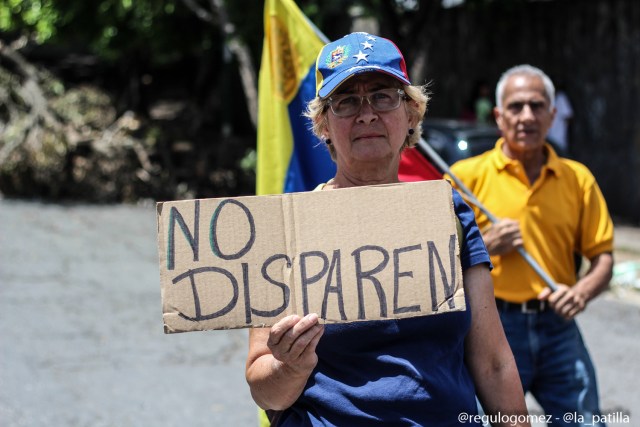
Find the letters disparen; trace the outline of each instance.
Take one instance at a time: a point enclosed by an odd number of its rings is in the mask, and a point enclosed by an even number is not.
[[[326,323],[399,318],[465,309],[457,236],[449,184],[444,181],[390,185],[306,193],[168,202],[158,204],[158,243],[165,332],[270,326],[286,315],[316,312]],[[406,212],[423,212],[419,217]]]

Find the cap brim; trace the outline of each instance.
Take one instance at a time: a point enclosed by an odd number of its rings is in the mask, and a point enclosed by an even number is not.
[[[332,76],[324,82],[323,87],[318,91],[318,96],[323,99],[331,95],[337,88],[339,86],[347,80],[355,75],[370,72],[374,72],[383,73],[395,78],[406,85],[411,85],[411,82],[403,75],[399,73],[394,69],[390,67],[385,67],[370,65],[365,65],[363,66],[355,66],[338,73]]]

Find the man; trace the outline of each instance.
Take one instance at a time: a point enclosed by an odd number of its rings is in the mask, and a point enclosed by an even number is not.
[[[592,422],[599,413],[598,394],[594,369],[574,318],[586,308],[587,304],[607,287],[612,274],[613,225],[604,199],[594,177],[585,166],[577,162],[559,157],[544,139],[555,115],[553,83],[543,71],[528,65],[521,65],[506,71],[498,82],[494,115],[503,136],[497,141],[495,148],[481,155],[455,163],[451,170],[474,194],[481,203],[500,220],[493,225],[476,207],[475,212],[494,266],[492,273],[497,306],[508,340],[512,348],[525,392],[530,391],[551,419],[553,425],[604,425]],[[521,245],[557,283],[557,290],[553,293],[516,250]],[[587,272],[577,280],[575,272],[574,250],[588,258],[591,264]]]

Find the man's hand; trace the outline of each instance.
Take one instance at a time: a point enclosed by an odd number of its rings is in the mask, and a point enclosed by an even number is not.
[[[546,288],[536,297],[540,300],[546,300],[553,309],[561,316],[569,320],[573,318],[585,309],[587,304],[587,298],[576,289],[563,284],[557,284],[557,289],[554,293],[550,288]]]
[[[495,223],[483,233],[483,238],[490,254],[491,255],[502,255],[510,253],[523,245],[523,241],[520,229],[519,222],[516,220],[505,218]]]

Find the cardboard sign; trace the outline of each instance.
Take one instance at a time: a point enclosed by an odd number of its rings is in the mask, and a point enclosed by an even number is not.
[[[431,181],[290,194],[166,202],[157,204],[158,243],[165,333],[264,326],[270,326],[286,315],[316,313],[327,323],[410,317],[465,309],[457,232],[449,182]]]

